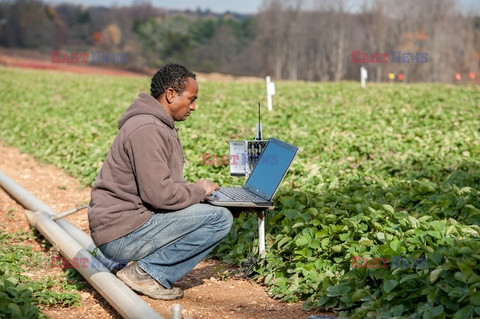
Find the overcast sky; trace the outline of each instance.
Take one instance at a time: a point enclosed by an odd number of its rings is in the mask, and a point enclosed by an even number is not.
[[[198,8],[203,9],[210,9],[215,12],[222,13],[226,11],[230,11],[240,13],[257,13],[264,0],[154,0],[150,2],[156,7],[161,7],[169,9],[188,9],[195,10]],[[101,3],[107,6],[114,4],[121,5],[129,5],[134,1],[130,0],[108,0],[104,1],[92,0],[50,0],[45,3],[52,3],[56,4],[64,2],[91,5],[97,5]],[[455,0],[462,5],[464,10],[480,13],[480,0]],[[348,0],[350,6],[357,7],[365,0]]]

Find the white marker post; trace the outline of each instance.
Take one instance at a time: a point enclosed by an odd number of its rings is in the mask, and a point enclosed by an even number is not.
[[[363,89],[364,88],[366,87],[366,82],[368,75],[367,69],[366,68],[362,66],[360,70],[361,85]]]
[[[172,312],[171,319],[181,319],[182,315],[181,314],[182,309],[180,304],[174,304],[172,307]]]
[[[259,244],[259,252],[258,252],[260,257],[264,257],[265,255],[265,226],[266,210],[261,210],[261,211],[257,213],[258,219],[258,224]]]
[[[270,76],[266,76],[266,81],[267,99],[267,103],[268,111],[272,111],[273,108],[272,103],[272,98],[274,94],[275,96],[275,83],[271,81],[271,80]]]

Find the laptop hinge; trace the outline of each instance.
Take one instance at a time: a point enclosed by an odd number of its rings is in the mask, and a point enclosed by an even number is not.
[[[256,193],[250,190],[243,186],[241,187],[251,193],[260,198],[264,201],[268,202],[272,202],[271,201]]]

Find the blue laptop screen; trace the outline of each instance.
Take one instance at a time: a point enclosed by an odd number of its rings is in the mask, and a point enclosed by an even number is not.
[[[260,157],[253,171],[249,177],[244,187],[256,193],[269,200],[271,199],[287,171],[292,161],[296,154],[297,150],[295,146],[286,143],[272,138],[269,141],[266,147]]]

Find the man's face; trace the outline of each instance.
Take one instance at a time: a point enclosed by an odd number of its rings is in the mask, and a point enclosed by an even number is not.
[[[195,100],[197,99],[198,90],[198,86],[195,79],[189,77],[186,81],[186,86],[184,91],[180,95],[176,92],[172,93],[173,95],[172,103],[169,106],[169,112],[172,117],[175,121],[183,121],[189,116],[191,112],[195,110],[196,108]]]

